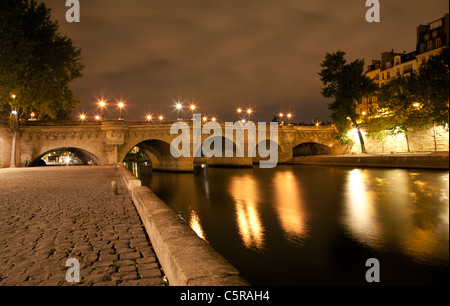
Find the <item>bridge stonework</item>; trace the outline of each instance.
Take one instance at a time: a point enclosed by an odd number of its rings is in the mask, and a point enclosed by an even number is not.
[[[126,155],[133,147],[138,146],[150,157],[153,167],[160,170],[175,171],[193,171],[194,157],[188,157],[174,158],[170,153],[170,146],[172,142],[178,135],[169,134],[172,122],[155,123],[109,120],[97,122],[49,122],[29,121],[20,126],[16,150],[16,167],[22,167],[57,149],[65,149],[69,148],[83,155],[82,161],[86,162],[90,161],[98,165],[110,165],[123,161]],[[331,127],[300,127],[289,125],[278,127],[278,163],[288,163],[292,159],[294,148],[303,143],[316,143],[327,146],[332,154],[341,154],[345,150],[333,136],[335,130]],[[11,158],[11,135],[7,130],[7,123],[3,121],[0,125],[0,167],[9,167]],[[210,165],[237,166],[250,166],[262,158],[256,157],[249,157],[246,152],[245,157],[221,158],[208,158],[206,162]],[[244,148],[237,148],[237,150],[248,150],[246,137]],[[202,135],[202,142],[206,140],[211,135]],[[233,146],[237,143],[235,138],[224,141],[233,141]],[[267,139],[271,136],[267,125]],[[191,152],[193,147],[191,138]]]

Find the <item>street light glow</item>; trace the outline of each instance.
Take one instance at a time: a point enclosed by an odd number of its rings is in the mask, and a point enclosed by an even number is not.
[[[181,110],[182,108],[182,104],[181,103],[177,103],[176,106],[176,108],[177,110]]]
[[[81,114],[80,117],[81,121],[87,120],[86,119],[86,115],[85,114]]]

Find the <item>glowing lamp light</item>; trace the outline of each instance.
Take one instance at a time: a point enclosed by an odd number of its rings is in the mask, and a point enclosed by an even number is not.
[[[87,120],[86,119],[86,115],[85,114],[81,114],[80,117],[81,121]]]
[[[283,117],[283,113],[279,113],[279,117],[282,118]]]
[[[152,120],[152,116],[151,115],[147,115],[146,117],[147,121],[151,121]]]
[[[124,107],[124,103],[123,102],[119,102],[118,106],[120,107],[118,108],[123,108]]]
[[[14,95],[13,93],[11,96],[12,99],[15,99],[16,97],[15,93]]]
[[[205,115],[205,118],[204,116],[202,120],[205,122],[207,121],[207,117]]]
[[[106,104],[104,100],[100,100],[99,102],[99,106],[102,108],[106,106]]]
[[[100,120],[100,116],[98,115],[96,115],[95,118],[98,122]]]
[[[162,121],[163,120],[163,116],[159,116],[159,120]]]
[[[237,110],[238,113],[241,113],[242,111],[241,107],[240,109],[239,107]]]
[[[248,114],[251,114],[252,112],[251,108],[250,110],[249,108],[247,111]]]
[[[214,123],[216,120],[216,118],[214,117],[211,119]]]
[[[19,113],[15,110],[13,110],[10,112],[14,115],[17,115]]]
[[[416,108],[419,108],[420,106],[420,104],[419,103],[415,103],[412,105]]]
[[[176,107],[177,110],[181,110],[182,108],[182,107],[181,103],[177,103],[175,107]]]

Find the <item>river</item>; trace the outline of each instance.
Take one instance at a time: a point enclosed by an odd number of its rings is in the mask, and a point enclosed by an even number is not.
[[[149,187],[183,219],[188,223],[193,230],[233,264],[252,285],[367,285],[366,273],[373,266],[366,266],[366,261],[371,258],[378,259],[381,285],[449,285],[449,171],[344,167],[332,166],[280,165],[273,169],[262,169],[255,167],[248,169],[215,168],[196,165],[194,173],[172,173],[151,171],[150,167],[143,164],[129,164],[130,168],[140,177],[144,185]]]

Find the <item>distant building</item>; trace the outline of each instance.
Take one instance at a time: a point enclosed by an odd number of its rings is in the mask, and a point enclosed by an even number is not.
[[[372,60],[372,63],[367,68],[365,75],[371,79],[380,86],[384,85],[399,76],[406,76],[413,72],[417,73],[421,65],[432,56],[439,54],[444,47],[448,47],[449,37],[449,14],[447,13],[441,18],[425,25],[419,25],[417,28],[417,35],[416,50],[408,53],[404,51],[401,53],[397,53],[392,50],[388,52],[382,52],[380,60]],[[364,122],[364,118],[375,111],[381,115],[385,114],[385,110],[379,108],[377,101],[377,97],[364,97],[357,105],[356,111]]]

